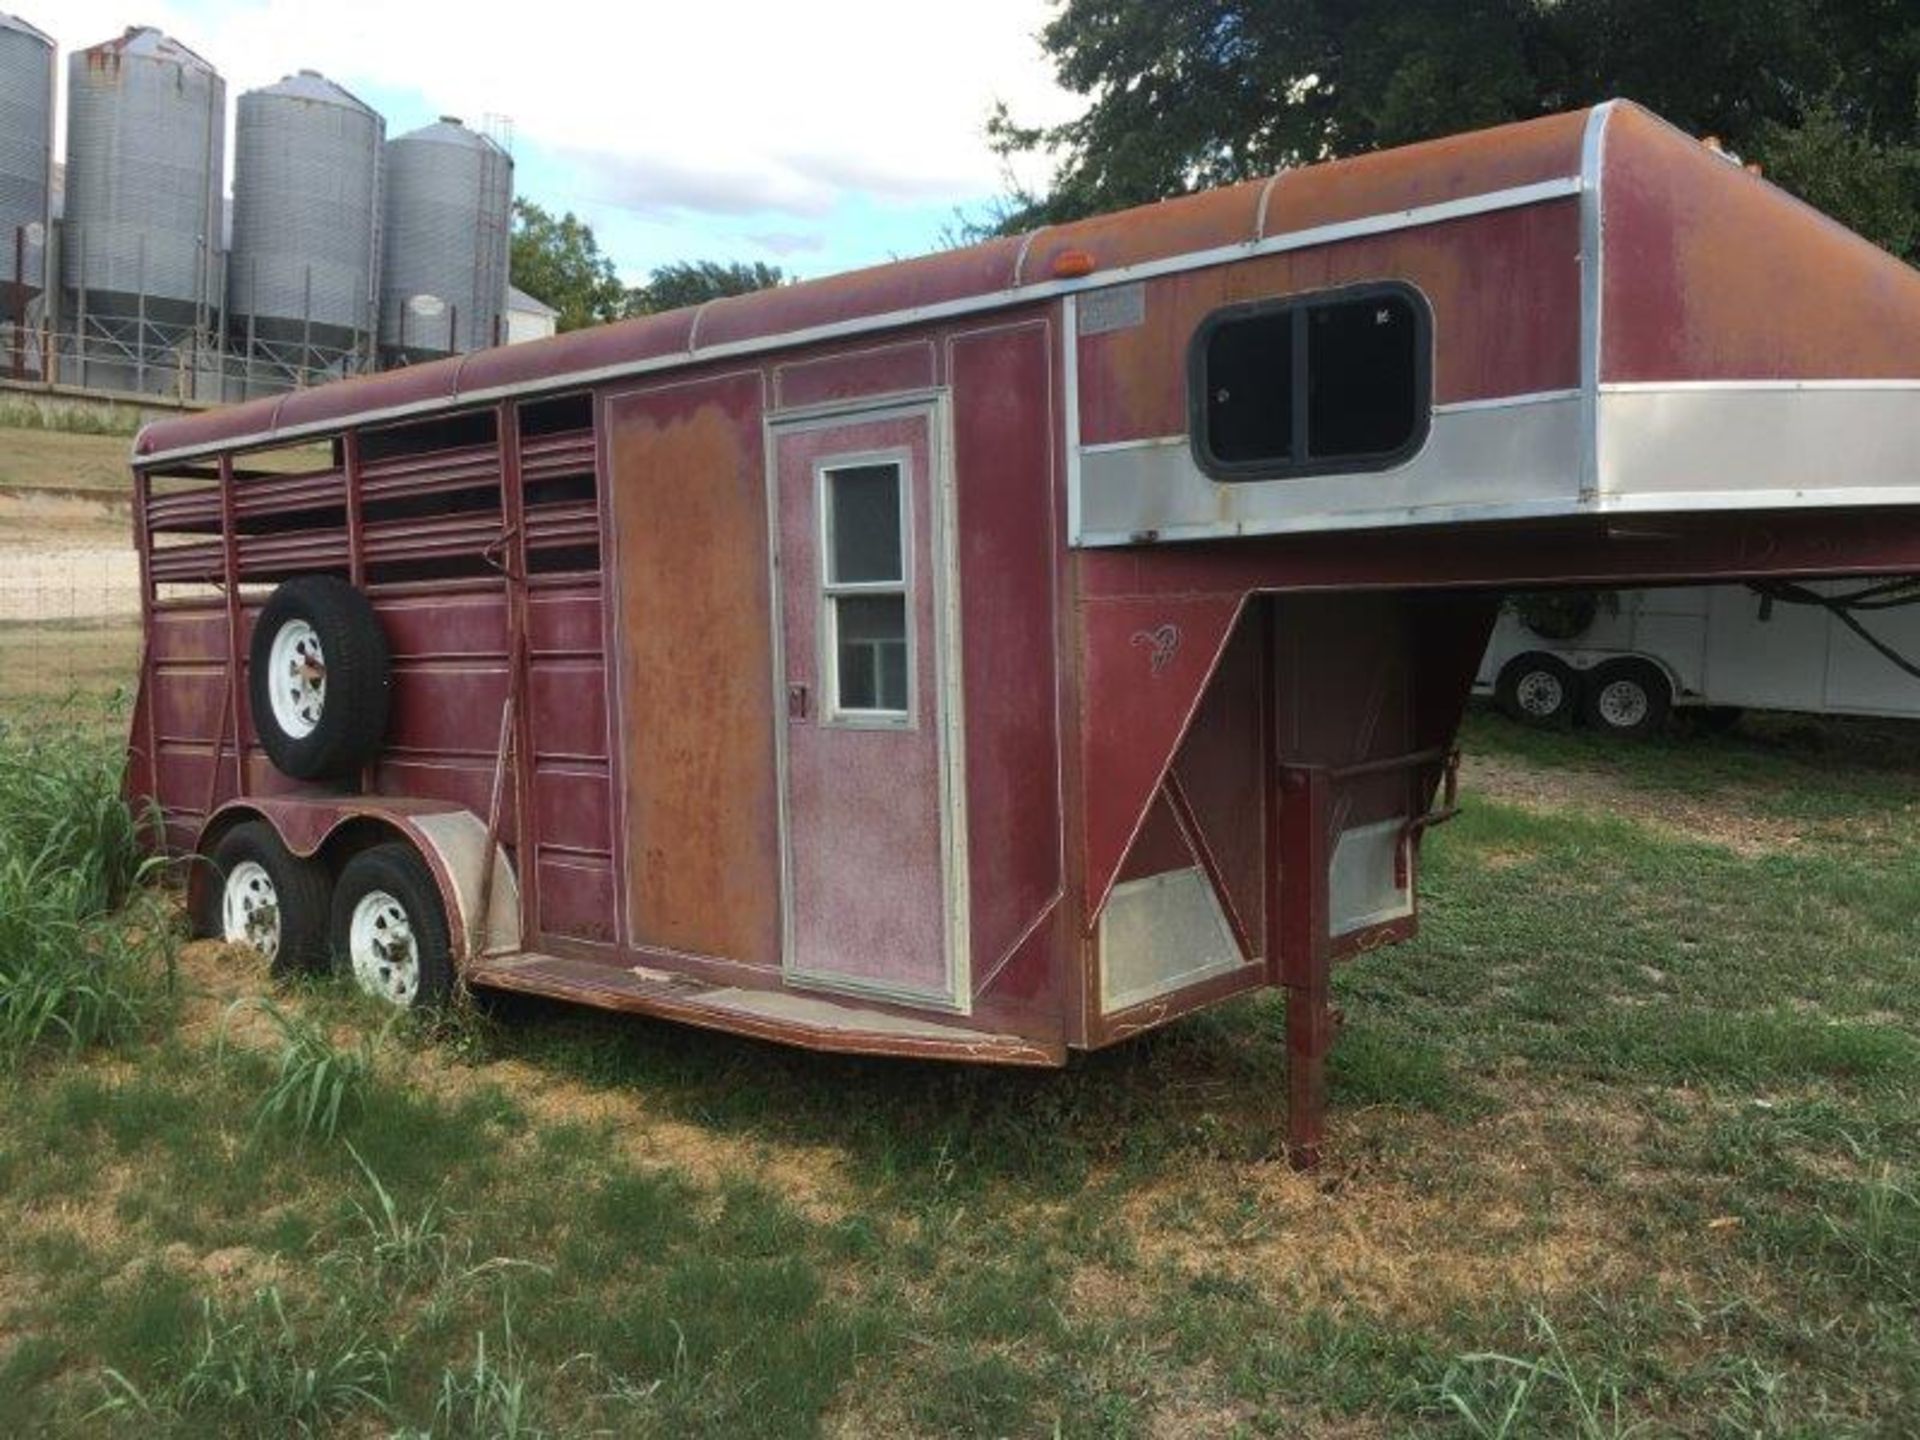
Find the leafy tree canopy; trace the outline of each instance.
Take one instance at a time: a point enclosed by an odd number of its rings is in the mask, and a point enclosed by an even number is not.
[[[780,268],[762,263],[729,263],[713,261],[685,261],[654,268],[646,284],[626,292],[626,314],[633,315],[659,313],[711,300],[771,288],[788,281]]]
[[[557,218],[538,204],[523,198],[514,201],[511,241],[511,273],[513,285],[559,311],[557,329],[564,332],[620,317],[627,295],[610,258],[601,253],[592,229],[570,212]]]
[[[1063,85],[1090,102],[1080,117],[1054,128],[1028,127],[1002,108],[989,125],[1002,156],[1051,152],[1061,157],[1047,193],[1017,193],[980,228],[1004,233],[1271,173],[1278,169],[1581,106],[1619,95],[1637,100],[1693,133],[1716,135],[1775,179],[1895,252],[1913,259],[1920,244],[1920,10],[1911,0],[1065,0],[1041,37]]]

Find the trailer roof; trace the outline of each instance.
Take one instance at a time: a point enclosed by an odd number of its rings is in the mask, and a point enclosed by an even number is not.
[[[142,463],[236,446],[274,443],[366,422],[598,380],[1044,298],[1067,290],[1111,285],[1140,269],[1188,258],[1229,259],[1238,247],[1355,226],[1510,192],[1522,204],[1535,186],[1571,193],[1579,184],[1589,109],[1335,161],[983,244],[383,373],[152,424],[136,439],[135,456]]]

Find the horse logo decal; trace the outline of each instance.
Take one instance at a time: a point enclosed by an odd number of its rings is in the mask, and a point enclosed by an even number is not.
[[[1131,637],[1131,644],[1148,649],[1151,676],[1158,677],[1174,657],[1180,645],[1181,633],[1177,625],[1167,622],[1154,629],[1137,631]]]

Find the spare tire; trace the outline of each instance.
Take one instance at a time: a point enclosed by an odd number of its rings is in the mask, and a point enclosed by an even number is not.
[[[281,584],[271,595],[255,623],[249,650],[249,698],[255,732],[276,769],[297,780],[323,780],[347,777],[376,756],[386,730],[391,680],[388,646],[378,618],[366,597],[343,579],[320,575],[299,577]]]

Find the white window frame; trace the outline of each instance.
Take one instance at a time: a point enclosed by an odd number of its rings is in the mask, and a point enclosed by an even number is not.
[[[814,461],[814,473],[819,589],[820,676],[823,695],[820,724],[845,728],[917,730],[919,687],[917,661],[913,512],[912,501],[912,452],[905,448],[831,455]],[[831,477],[836,472],[885,465],[895,468],[899,508],[900,574],[898,581],[836,582],[833,577],[833,507]],[[838,600],[852,596],[900,596],[903,604],[906,680],[906,709],[902,710],[845,707],[840,700]]]

